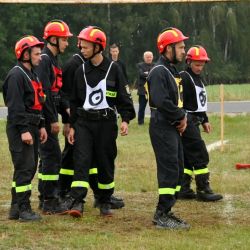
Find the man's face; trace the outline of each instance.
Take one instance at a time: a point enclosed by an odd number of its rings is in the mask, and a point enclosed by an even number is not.
[[[58,39],[59,43],[59,49],[61,53],[64,53],[65,50],[68,46],[68,37],[61,37]]]
[[[185,43],[182,41],[178,43],[177,42],[175,46],[176,60],[179,62],[181,62],[183,59],[185,55]]]
[[[39,47],[33,47],[31,50],[31,55],[30,53],[31,57],[31,61],[34,66],[38,66],[41,61],[41,48]]]
[[[148,53],[144,54],[144,62],[147,64],[151,64],[153,60],[153,54],[151,53]]]
[[[198,75],[200,75],[205,65],[205,61],[191,61],[190,63],[190,67],[193,72]]]
[[[117,48],[110,48],[110,53],[113,60],[117,60],[118,58],[119,53],[119,49]]]
[[[84,58],[88,59],[93,55],[94,51],[94,47],[93,43],[83,40],[81,40],[80,43],[81,48],[81,52]]]

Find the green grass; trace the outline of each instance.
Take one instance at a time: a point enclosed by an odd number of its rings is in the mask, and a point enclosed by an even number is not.
[[[232,84],[230,85],[224,85],[224,100],[227,101],[235,101],[250,100],[250,84]],[[210,85],[206,87],[206,88],[208,96],[208,101],[211,102],[219,102],[220,100],[220,85]],[[137,90],[132,90],[132,97],[134,102],[138,104],[138,101]],[[2,93],[0,93],[0,107],[4,107],[4,103]]]
[[[6,220],[9,206],[12,169],[5,132],[5,122],[0,120],[0,141],[1,145],[0,158],[0,171],[1,175],[0,190],[0,249],[100,249],[104,250],[109,249],[187,249],[249,249],[250,242],[249,233],[250,227],[249,223],[250,195],[249,185],[250,181],[250,170],[235,170],[235,162],[250,163],[250,144],[249,125],[250,115],[244,116],[225,116],[225,139],[230,141],[224,147],[223,153],[218,149],[210,153],[211,187],[224,195],[223,201],[215,203],[205,203],[193,201],[180,201],[176,203],[174,211],[191,224],[192,228],[188,232],[178,231],[156,230],[151,222],[157,199],[156,165],[148,134],[148,119],[144,126],[138,127],[135,120],[131,123],[128,137],[118,137],[118,156],[116,162],[116,194],[124,198],[127,206],[120,210],[115,211],[115,217],[108,219],[100,218],[98,209],[92,209],[93,197],[91,190],[86,201],[84,217],[80,220],[76,220],[67,216],[44,216],[42,221],[37,223],[23,223]],[[220,116],[210,116],[210,120],[213,126],[213,132],[209,135],[203,133],[206,143],[210,143],[220,140]],[[32,198],[32,204],[36,211],[38,203],[37,194],[37,178],[33,182],[34,191]]]
[[[250,84],[232,84],[230,85],[224,85],[224,100],[227,101],[237,101],[250,100]],[[210,85],[206,87],[208,97],[208,101],[211,102],[219,102],[220,100],[220,85]],[[138,103],[137,89],[132,91],[132,96],[135,103]]]

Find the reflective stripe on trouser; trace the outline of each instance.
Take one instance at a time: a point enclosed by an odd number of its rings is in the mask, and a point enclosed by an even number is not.
[[[46,125],[46,129],[48,134],[48,138],[46,142],[44,144],[40,144],[40,153],[41,163],[42,165],[40,173],[42,173],[42,194],[44,198],[45,199],[49,199],[56,198],[58,195],[58,180],[59,172],[61,164],[61,152],[59,144],[58,135],[52,134],[51,132],[50,125]]]
[[[19,206],[26,203],[28,203],[31,201],[29,200],[31,193],[31,182],[35,174],[38,158],[38,152],[39,132],[38,127],[32,126],[28,127],[33,139],[33,145],[28,145],[22,142],[20,133],[17,128],[8,121],[6,129],[12,161],[14,166],[14,170],[12,186],[11,191],[12,199],[11,203],[18,203]]]
[[[108,184],[113,183],[114,179],[114,162],[117,152],[116,143],[116,139],[118,131],[118,128],[115,120],[106,120],[90,121],[83,119],[82,120],[80,116],[75,124],[75,138],[76,138],[74,146],[74,158],[75,168],[74,181],[80,180],[88,182],[89,180],[89,170],[93,165],[92,158],[97,159],[94,163],[98,168],[98,182],[102,184]],[[99,192],[100,202],[103,203],[109,202],[112,194],[113,194],[114,188],[108,189],[100,189]],[[72,186],[71,194],[74,198],[79,199],[83,199],[85,196],[84,190],[78,190]]]
[[[61,196],[63,196],[70,191],[72,182],[73,181],[74,171],[73,152],[74,148],[73,145],[69,144],[67,139],[65,139],[65,145],[64,149],[62,153],[62,166],[60,170],[59,177],[59,192]],[[97,193],[98,188],[97,187],[97,168],[92,168],[90,169],[89,170],[89,182],[90,186],[94,193]],[[95,166],[95,164],[92,165]]]
[[[180,136],[175,128],[166,122],[167,121],[162,122],[151,117],[149,131],[150,135],[151,143],[153,147],[156,159],[157,165],[157,174],[159,190],[159,201],[156,209],[167,212],[171,210],[174,205],[176,201],[176,192],[178,192],[180,188],[181,180],[183,173],[183,159],[182,146]]]
[[[205,174],[209,173],[209,171],[207,167],[206,167],[202,169],[195,169],[194,172],[195,175]]]
[[[61,168],[59,174],[59,192],[62,197],[67,194],[70,190],[71,188],[71,184],[73,180],[74,170],[73,153],[73,149],[74,149],[73,145],[69,144],[67,138],[65,138],[65,145],[62,154],[62,161]]]
[[[195,125],[194,121],[192,121],[196,118],[192,115],[188,114],[188,120],[187,127],[182,135],[181,139],[182,139],[184,155],[184,162],[185,168],[190,169],[188,170],[199,169],[204,168],[204,166],[207,166],[209,162],[209,157],[205,143],[201,136],[200,130],[198,125]]]
[[[184,174],[186,174],[192,176],[193,174],[193,170],[187,169],[185,166],[184,170]]]

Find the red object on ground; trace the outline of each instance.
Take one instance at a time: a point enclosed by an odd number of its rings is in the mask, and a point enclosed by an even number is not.
[[[240,170],[238,169],[245,169],[250,168],[250,164],[236,163],[236,167],[235,165],[236,169]]]

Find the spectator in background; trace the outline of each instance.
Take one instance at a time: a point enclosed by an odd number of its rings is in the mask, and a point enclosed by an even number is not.
[[[123,73],[127,84],[129,83],[129,82],[128,78],[125,64],[119,59],[119,48],[115,43],[110,46],[110,50],[109,50],[111,57],[112,61],[116,62],[120,67]]]
[[[143,125],[144,124],[145,110],[147,103],[146,89],[145,88],[146,79],[150,71],[154,66],[155,65],[153,62],[153,53],[150,51],[145,51],[143,55],[143,58],[144,62],[141,62],[137,64],[138,72],[138,89],[137,94],[139,97],[139,102],[138,119],[138,123],[139,125]]]

